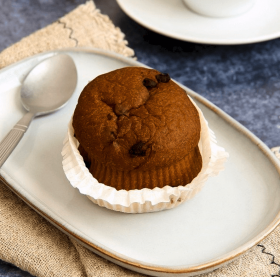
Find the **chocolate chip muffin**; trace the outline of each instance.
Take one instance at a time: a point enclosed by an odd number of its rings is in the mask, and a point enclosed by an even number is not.
[[[91,173],[99,182],[117,189],[129,190],[169,186],[174,187],[188,184],[198,175],[202,166],[202,159],[199,151],[198,144],[200,137],[200,121],[198,112],[183,89],[170,79],[169,74],[163,74],[156,70],[139,67],[126,67],[99,76],[90,82],[83,90],[79,98],[73,117],[73,125],[75,136],[79,142],[79,151]]]

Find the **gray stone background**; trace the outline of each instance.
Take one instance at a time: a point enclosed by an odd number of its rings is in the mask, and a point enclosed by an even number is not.
[[[159,35],[137,24],[124,14],[114,0],[95,0],[95,4],[103,13],[108,15],[116,26],[120,27],[125,34],[131,48],[133,48],[139,61],[163,72],[169,72],[172,78],[187,86],[211,101],[246,127],[271,148],[280,144],[280,38],[265,42],[244,45],[226,46],[206,45],[184,42]],[[8,1],[0,0],[0,51],[24,37],[56,20],[80,4],[86,2],[82,0],[14,0]],[[5,262],[0,260],[0,276],[19,276],[30,277],[31,275]]]

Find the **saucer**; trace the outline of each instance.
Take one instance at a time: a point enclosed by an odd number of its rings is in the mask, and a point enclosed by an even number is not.
[[[182,0],[116,0],[123,11],[136,22],[149,29],[160,34],[173,38],[185,41],[208,44],[216,44],[227,45],[253,43],[264,41],[276,38],[280,36],[280,1],[274,0],[257,0],[252,8],[247,12],[237,16],[225,18],[213,18],[200,15],[195,13],[189,9],[187,7]]]

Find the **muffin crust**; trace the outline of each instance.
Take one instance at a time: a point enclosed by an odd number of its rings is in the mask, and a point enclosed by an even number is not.
[[[80,144],[79,150],[94,177],[100,182],[118,189],[136,189],[184,185],[190,182],[200,172],[202,165],[202,161],[198,146],[200,135],[200,121],[198,112],[188,97],[185,91],[170,79],[168,74],[163,74],[155,70],[137,67],[126,67],[99,76],[90,82],[81,93],[73,118],[73,127],[75,131],[75,135]]]

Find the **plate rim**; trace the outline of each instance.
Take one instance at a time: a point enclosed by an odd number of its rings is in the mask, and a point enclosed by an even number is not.
[[[60,222],[53,218],[34,204],[19,191],[14,188],[12,182],[12,178],[0,168],[0,180],[29,206],[38,213],[59,229],[68,235],[69,235],[81,243],[95,253],[113,262],[135,271],[142,273],[180,274],[188,274],[185,276],[195,276],[193,275],[188,275],[192,273],[196,275],[211,271],[224,265],[232,261],[236,258],[242,255],[269,235],[277,226],[280,222],[280,209],[275,217],[266,228],[252,239],[235,249],[219,258],[194,266],[189,267],[179,266],[169,267],[159,266],[142,262],[117,253],[111,252],[89,241],[70,230]],[[208,100],[192,90],[175,81],[177,83],[185,89],[190,96],[210,109],[234,128],[247,137],[251,142],[257,146],[260,150],[272,164],[280,176],[280,162],[268,147],[258,138],[245,127]],[[49,51],[40,53],[24,59],[8,66],[0,70],[0,75],[7,70],[40,56],[51,54],[56,54],[62,52],[82,52],[88,54],[95,54],[119,60],[124,63],[133,66],[140,66],[149,67],[135,60],[110,51],[89,47],[78,47],[74,48],[67,48]]]
[[[241,39],[205,39],[198,37],[186,35],[187,36],[175,33],[165,32],[161,29],[150,25],[133,14],[131,14],[127,7],[123,3],[127,0],[116,0],[116,1],[123,12],[130,18],[142,26],[152,31],[162,35],[165,36],[183,41],[194,43],[206,44],[219,45],[238,45],[255,43],[262,42],[278,38],[280,37],[280,29],[278,32],[274,32],[271,34],[259,36],[257,36],[253,38],[245,39],[247,38]],[[219,17],[214,19],[219,20]]]

